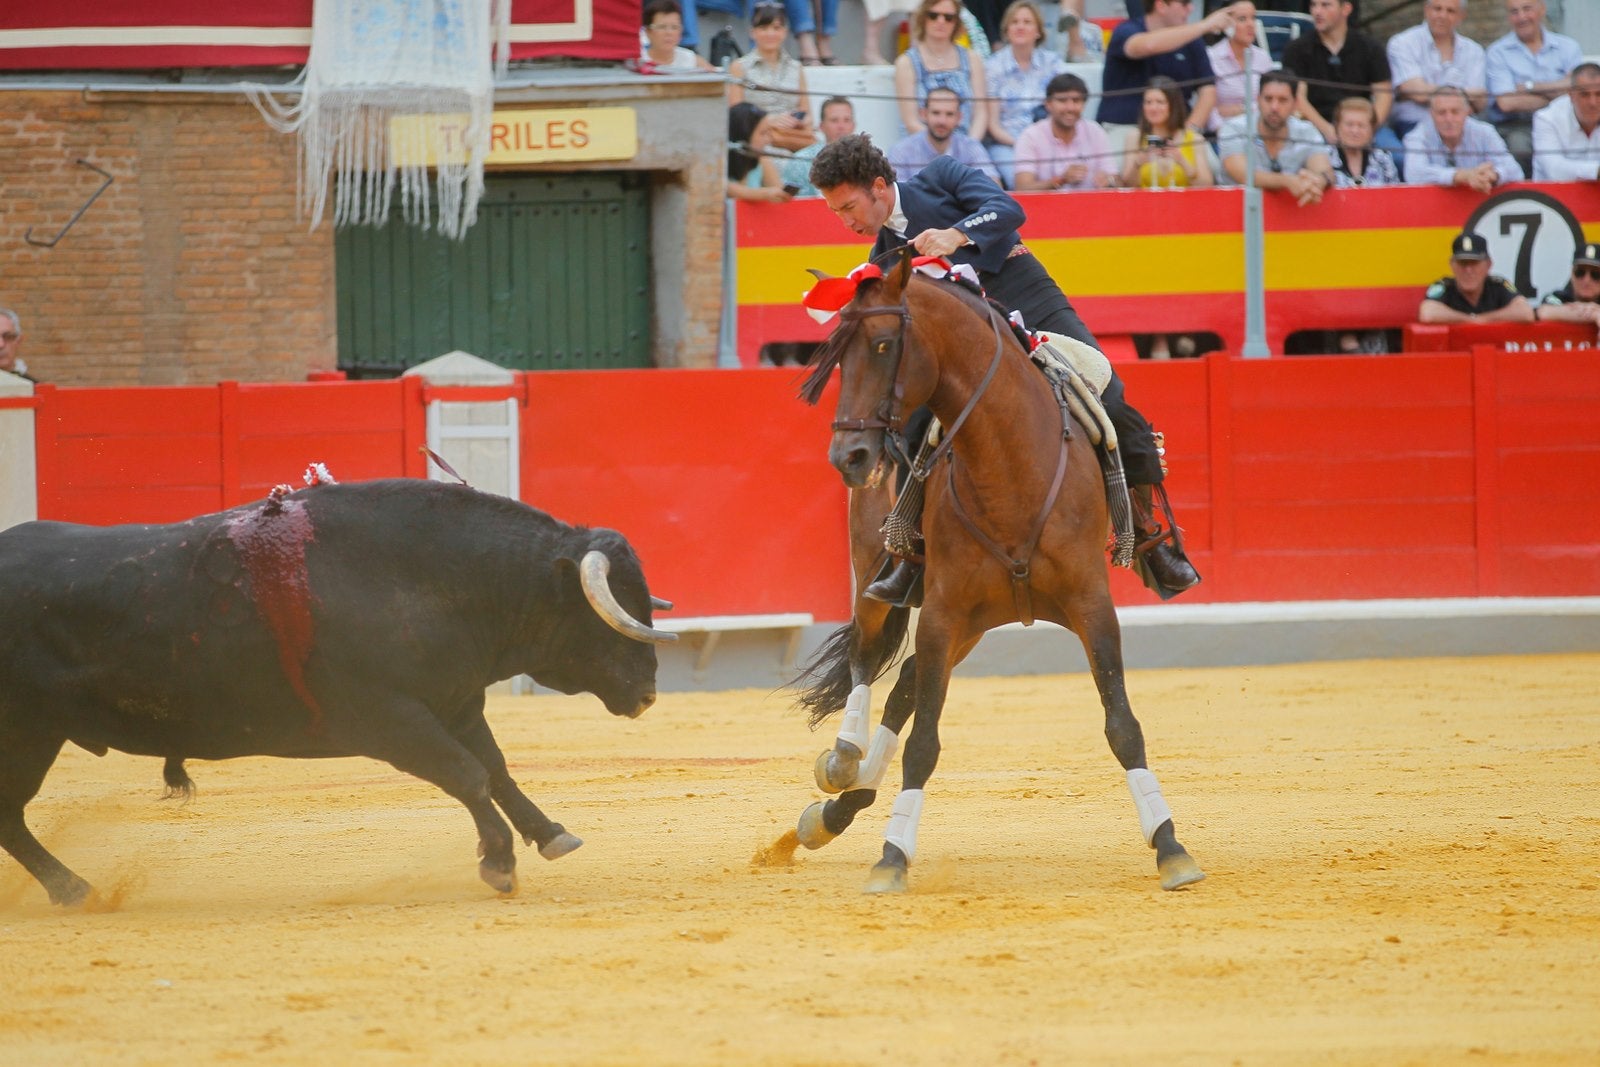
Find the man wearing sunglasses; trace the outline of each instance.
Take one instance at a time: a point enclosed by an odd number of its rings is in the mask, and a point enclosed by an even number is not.
[[[0,308],[0,371],[6,372],[32,380],[27,371],[27,365],[20,355],[22,331],[17,313],[5,308]]]
[[[1463,232],[1452,240],[1450,265],[1451,275],[1437,281],[1429,287],[1419,309],[1418,322],[1426,323],[1531,322],[1534,318],[1533,311],[1527,300],[1504,278],[1490,273],[1492,265],[1486,239],[1477,233]]]
[[[1570,279],[1566,286],[1546,296],[1541,304],[1535,308],[1535,318],[1540,321],[1585,322],[1600,325],[1600,244],[1589,243],[1580,246],[1574,258]]]

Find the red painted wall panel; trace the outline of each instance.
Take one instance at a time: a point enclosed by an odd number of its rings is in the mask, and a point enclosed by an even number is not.
[[[1600,595],[1600,362],[1589,352],[1516,353],[1484,347],[1475,352],[1365,358],[1246,361],[1220,358],[1125,367],[1128,396],[1169,436],[1170,492],[1204,582],[1184,602],[1425,596]],[[524,500],[570,522],[616,526],[639,548],[654,586],[686,615],[808,611],[823,620],[843,619],[850,611],[844,489],[826,458],[834,395],[813,409],[796,400],[799,370],[544,372],[521,378],[510,394],[524,397],[522,456]],[[42,515],[99,523],[176,520],[259,495],[320,459],[342,480],[421,473],[422,388],[409,381],[170,389],[40,389],[37,427]],[[1156,602],[1129,574],[1111,578],[1119,604]]]

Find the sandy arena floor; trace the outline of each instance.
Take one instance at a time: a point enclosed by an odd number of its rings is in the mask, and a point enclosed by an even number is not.
[[[1129,687],[1180,835],[1210,877],[1187,891],[1162,893],[1086,676],[956,681],[907,896],[867,897],[858,892],[880,849],[887,797],[841,839],[782,868],[752,865],[814,797],[810,762],[832,733],[810,734],[783,697],[764,693],[670,694],[638,722],[612,720],[593,698],[497,697],[490,713],[515,775],[534,799],[588,843],[554,864],[522,850],[520,896],[498,900],[477,878],[471,820],[448,798],[375,762],[244,760],[190,765],[200,793],[190,805],[161,801],[158,761],[67,749],[28,814],[41,839],[109,898],[108,910],[62,913],[9,857],[0,855],[0,1064],[256,1063],[825,1065],[936,1064],[1600,1064],[1600,655],[1381,662],[1132,673]]]

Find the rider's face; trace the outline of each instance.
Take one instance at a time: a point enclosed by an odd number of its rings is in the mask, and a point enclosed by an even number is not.
[[[894,190],[882,177],[876,177],[869,188],[848,183],[820,190],[827,205],[845,225],[858,234],[867,237],[875,237],[888,218],[893,204]]]

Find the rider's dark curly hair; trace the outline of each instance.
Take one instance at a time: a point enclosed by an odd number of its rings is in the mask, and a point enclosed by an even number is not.
[[[824,147],[815,158],[809,173],[810,183],[821,191],[847,184],[870,189],[876,178],[881,177],[889,184],[895,183],[895,173],[885,156],[872,142],[868,134],[852,134]]]

